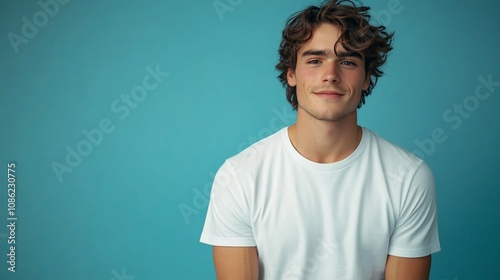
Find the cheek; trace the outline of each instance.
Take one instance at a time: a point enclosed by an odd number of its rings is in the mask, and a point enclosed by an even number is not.
[[[352,78],[352,84],[356,86],[359,90],[361,90],[365,89],[367,84],[366,83],[365,75],[362,73],[351,76],[353,77]],[[369,80],[368,81],[369,83]]]
[[[314,79],[315,75],[315,73],[314,69],[297,69],[296,72],[297,85],[300,87],[306,87],[310,85]]]

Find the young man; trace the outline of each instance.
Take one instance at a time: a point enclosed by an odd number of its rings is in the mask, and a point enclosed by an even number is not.
[[[357,125],[357,112],[383,73],[380,69],[391,49],[392,35],[386,32],[384,27],[369,25],[368,7],[357,7],[351,2],[331,0],[320,7],[312,6],[294,15],[287,22],[280,47],[279,78],[287,89],[287,98],[297,112],[296,123],[258,142],[225,162],[216,175],[201,242],[213,245],[213,256],[218,279],[238,280],[243,279],[337,279],[428,279],[432,253],[439,251],[434,183],[431,171],[423,161],[367,129]]]

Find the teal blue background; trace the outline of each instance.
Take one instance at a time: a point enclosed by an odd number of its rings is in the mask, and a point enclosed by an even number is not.
[[[206,211],[206,192],[216,171],[226,158],[293,121],[275,70],[280,33],[287,17],[294,12],[318,1],[260,0],[220,0],[232,8],[219,15],[211,1],[73,1],[59,5],[59,11],[25,44],[19,44],[17,53],[8,38],[9,33],[22,34],[22,16],[31,21],[34,14],[42,9],[36,1],[2,1],[0,5],[0,123],[1,135],[0,164],[0,279],[104,279],[201,279],[215,279],[210,247],[198,242]],[[386,73],[360,112],[360,123],[396,143],[424,157],[433,170],[436,180],[442,252],[434,255],[431,279],[500,279],[500,150],[497,138],[500,134],[500,87],[496,87],[486,100],[481,100],[465,118],[453,112],[454,121],[444,120],[443,115],[456,104],[471,101],[481,76],[500,82],[500,18],[500,2],[492,0],[468,1],[442,1],[379,0],[364,2],[380,15],[378,21],[386,23],[389,30],[396,31],[395,48],[385,68]],[[86,139],[82,131],[96,129],[106,117],[114,126],[81,162],[59,180],[52,166],[55,161],[65,165],[66,145],[74,149]],[[17,186],[16,273],[7,272],[7,162],[16,161]],[[112,103],[139,85],[148,73],[146,67],[157,67],[170,74],[123,118],[111,109]],[[440,143],[428,140],[436,128],[443,132]]]

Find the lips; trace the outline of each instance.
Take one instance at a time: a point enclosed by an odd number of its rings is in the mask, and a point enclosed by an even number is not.
[[[314,93],[319,96],[330,97],[339,97],[344,96],[344,94],[337,91],[319,91]]]

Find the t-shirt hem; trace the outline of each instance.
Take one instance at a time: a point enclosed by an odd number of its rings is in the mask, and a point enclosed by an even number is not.
[[[199,242],[214,246],[222,246],[253,247],[257,245],[253,239],[245,238],[228,238],[216,237],[208,235],[202,235]]]
[[[394,247],[390,248],[388,254],[391,255],[401,257],[414,258],[427,256],[440,251],[441,250],[439,245],[435,245],[437,246],[431,246],[423,248],[398,248]]]

